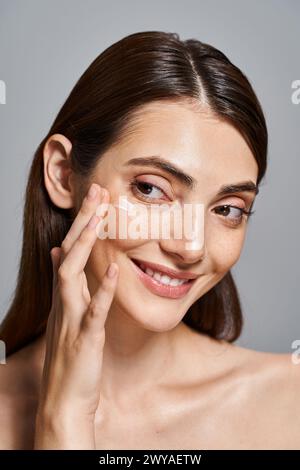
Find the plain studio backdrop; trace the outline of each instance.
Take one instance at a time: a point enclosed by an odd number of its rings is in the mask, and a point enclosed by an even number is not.
[[[75,83],[96,56],[113,43],[134,32],[153,30],[179,33],[181,39],[195,38],[219,48],[247,75],[259,98],[266,116],[269,133],[268,171],[254,205],[255,214],[251,217],[242,253],[232,272],[240,294],[245,320],[244,331],[237,344],[262,351],[292,353],[292,342],[300,338],[299,301],[300,282],[299,253],[300,230],[299,193],[300,156],[299,152],[300,104],[292,103],[292,83],[300,79],[300,2],[296,0],[207,1],[195,0],[174,1],[152,0],[101,1],[97,0],[0,0],[0,78],[6,87],[6,102],[0,104],[0,127],[1,151],[0,170],[1,218],[0,319],[4,316],[15,286],[21,245],[23,197],[30,165],[36,148],[49,129],[56,115]]]

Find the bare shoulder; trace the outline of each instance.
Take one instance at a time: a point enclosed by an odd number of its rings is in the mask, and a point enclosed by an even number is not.
[[[237,362],[241,369],[241,374],[250,377],[258,388],[266,391],[268,399],[272,400],[275,396],[277,398],[279,393],[283,400],[288,398],[288,403],[294,407],[297,406],[299,410],[300,402],[297,394],[300,384],[300,359],[294,354],[262,352],[244,348],[238,346],[234,346],[236,355],[240,357],[240,361]]]
[[[30,362],[28,362],[30,349],[25,348],[8,357],[5,364],[0,364],[0,419],[1,423],[0,430],[0,449],[21,449],[30,447],[32,440],[33,427],[34,423],[33,417],[34,417],[37,403],[33,385],[33,376]]]
[[[8,357],[5,364],[1,364],[0,369],[0,414],[1,418],[0,437],[0,449],[10,449],[14,448],[15,434],[14,430],[17,425],[16,421],[18,413],[18,402],[17,398],[19,385],[18,384],[19,373],[21,369],[18,355],[13,355],[12,357]]]
[[[193,405],[190,420],[194,425],[195,445],[199,445],[199,439],[203,448],[244,449],[300,449],[300,402],[299,398],[300,382],[300,361],[295,354],[282,354],[256,351],[223,341],[205,338],[197,333],[188,333],[187,338],[185,364],[191,363],[191,367],[185,367],[181,373],[185,382],[193,385],[194,394],[189,390],[189,396],[193,398]]]
[[[300,362],[294,354],[282,354],[256,351],[234,346],[233,353],[236,357],[237,371],[235,378],[240,385],[241,404],[245,405],[241,414],[249,422],[252,416],[253,433],[258,444],[263,448],[292,449],[300,449],[300,402],[299,398],[300,382]]]

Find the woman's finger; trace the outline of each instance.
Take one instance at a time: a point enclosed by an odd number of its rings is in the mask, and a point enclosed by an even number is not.
[[[54,290],[57,283],[57,274],[60,264],[61,251],[60,247],[53,247],[50,252],[52,263],[53,276],[52,287],[52,293],[54,293]]]
[[[82,325],[83,329],[88,329],[94,335],[102,334],[104,330],[104,324],[113,299],[118,278],[119,270],[119,266],[113,261],[108,267],[100,285],[96,292],[93,296],[86,314],[83,318],[83,323]]]
[[[59,275],[62,279],[66,279],[71,280],[71,278],[78,277],[78,275],[82,273],[89,257],[93,246],[97,238],[96,226],[100,222],[101,218],[95,214],[94,214],[89,221],[82,231],[80,235],[73,245],[69,252],[60,266],[59,271]]]
[[[72,224],[61,245],[62,251],[62,257],[61,261],[63,261],[71,249],[75,241],[77,240],[85,226],[86,226],[91,217],[96,211],[97,208],[100,203],[108,201],[109,197],[108,191],[100,187],[100,185],[93,183],[90,188],[87,194],[83,200],[81,207]]]

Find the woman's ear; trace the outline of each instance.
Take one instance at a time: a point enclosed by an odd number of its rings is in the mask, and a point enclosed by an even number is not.
[[[74,205],[74,189],[71,176],[72,176],[72,171],[70,165],[70,155],[72,147],[72,144],[68,138],[61,134],[54,134],[49,137],[44,146],[43,152],[44,170],[44,179],[46,188],[50,198],[55,205],[61,208],[72,208]]]

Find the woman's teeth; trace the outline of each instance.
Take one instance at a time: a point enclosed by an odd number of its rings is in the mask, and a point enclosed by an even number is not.
[[[175,287],[175,286],[179,286],[185,283],[189,282],[189,280],[180,279],[172,278],[162,273],[153,270],[149,268],[142,264],[138,265],[145,273],[159,282],[165,285],[169,285]]]

